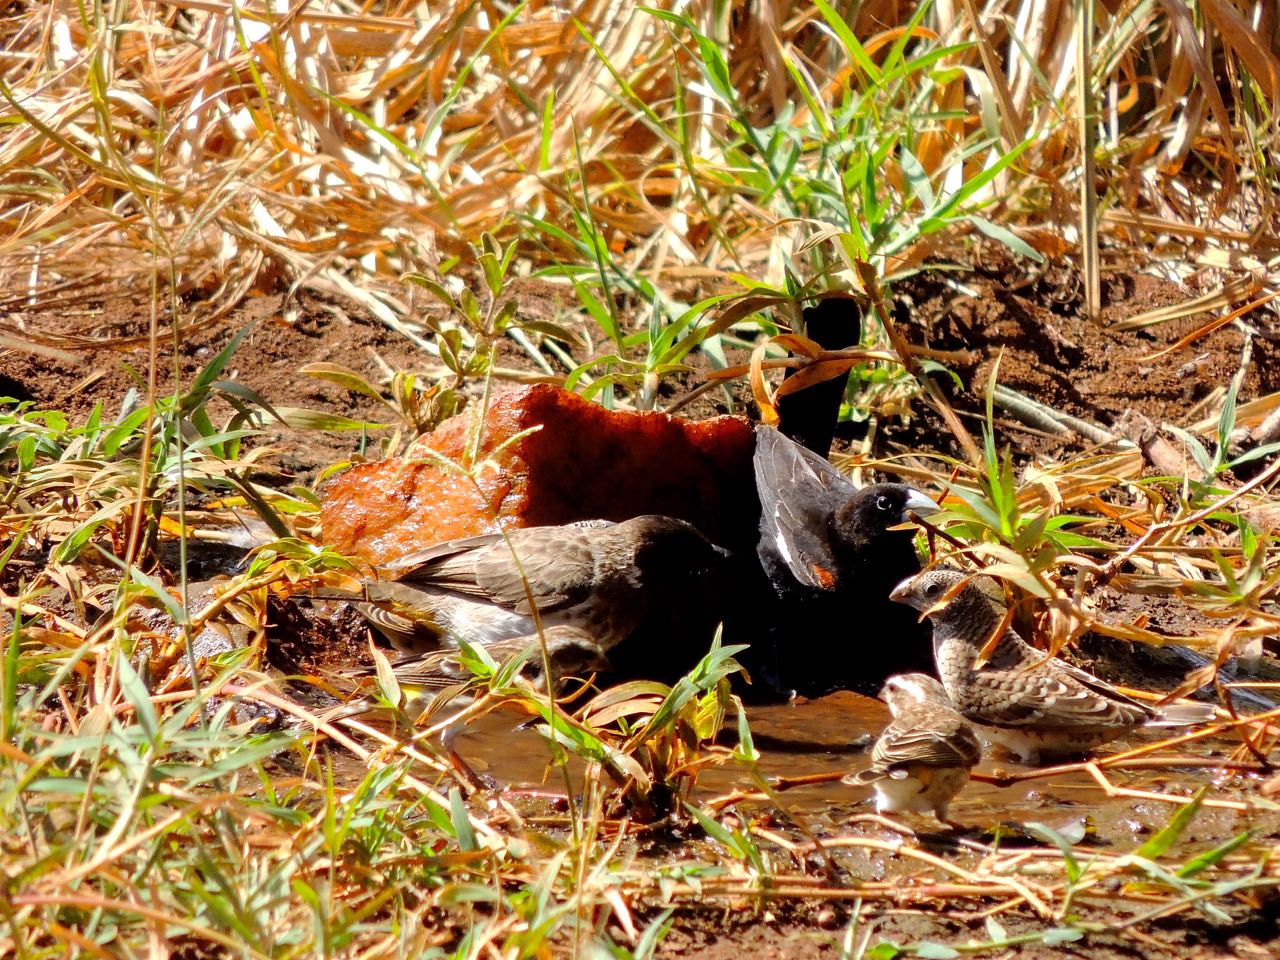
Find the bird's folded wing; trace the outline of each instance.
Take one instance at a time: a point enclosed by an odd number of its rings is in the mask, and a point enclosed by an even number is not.
[[[411,582],[419,571],[430,571],[434,564],[459,555],[465,555],[493,544],[503,542],[503,535],[499,532],[452,540],[436,544],[408,554],[385,565],[383,569],[398,574],[397,580]]]
[[[1150,715],[1154,715],[1154,710],[1122,693],[1099,678],[1060,659],[1055,659],[1050,662],[1053,668],[1085,687],[1103,696],[1136,708]]]
[[[1106,695],[1077,680],[1066,671],[1039,670],[1032,674],[1017,672],[986,673],[981,682],[987,688],[979,709],[970,708],[961,712],[970,718],[992,726],[1019,727],[1089,728],[1119,726],[1140,723],[1151,714],[1147,707],[1123,697]]]
[[[399,659],[390,664],[398,682],[403,685],[432,691],[445,689],[461,684],[465,685],[473,675],[460,663],[457,651],[428,653]],[[347,675],[355,677],[368,677],[376,675],[376,666],[360,666],[347,670]]]
[[[441,647],[445,631],[436,616],[428,599],[412,586],[404,586],[396,581],[366,581],[358,592],[323,588],[310,591],[306,596],[316,599],[345,601],[355,608],[366,620],[400,646],[418,650],[431,650]]]
[[[756,442],[753,465],[762,510],[760,550],[763,559],[777,558],[800,583],[819,589],[832,589],[835,585],[836,563],[827,538],[829,520],[834,509],[855,493],[858,489],[827,461],[770,427],[760,426],[756,428]]]
[[[429,606],[414,602],[414,597],[403,588],[397,589],[397,584],[380,584],[374,583],[367,586],[366,593],[371,602],[353,601],[353,605],[373,626],[397,642],[410,647],[438,647],[443,641],[444,629],[437,621]]]
[[[434,568],[433,585],[476,596],[524,615],[530,615],[535,604],[540,612],[550,612],[582,602],[593,589],[596,573],[596,555],[586,530],[565,530],[554,539],[525,540],[513,537],[510,545],[498,543],[477,552],[469,563],[460,558],[445,561]]]
[[[944,721],[933,719],[926,721],[927,726],[923,726],[909,715],[904,715],[890,725],[874,746],[871,765],[887,771],[899,766],[922,765],[946,767],[972,766],[979,761],[981,753],[980,745],[975,735],[958,716]]]

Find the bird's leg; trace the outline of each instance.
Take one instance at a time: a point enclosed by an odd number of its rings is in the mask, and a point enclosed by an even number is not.
[[[447,757],[454,773],[460,780],[469,793],[494,791],[499,786],[494,778],[484,774],[477,773],[456,750],[448,750]]]
[[[497,787],[497,782],[491,777],[477,773],[465,760],[455,748],[456,737],[462,732],[464,724],[455,724],[445,728],[440,737],[441,746],[455,775],[461,784],[469,793],[494,791]]]

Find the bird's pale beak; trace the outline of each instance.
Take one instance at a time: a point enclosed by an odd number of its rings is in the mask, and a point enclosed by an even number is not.
[[[890,599],[902,603],[908,602],[911,594],[914,581],[914,577],[908,577],[899,583],[890,593]]]
[[[914,513],[922,517],[937,513],[942,509],[938,503],[923,493],[913,488],[909,488],[908,495],[904,505],[902,518],[904,523],[909,520],[909,513]]]

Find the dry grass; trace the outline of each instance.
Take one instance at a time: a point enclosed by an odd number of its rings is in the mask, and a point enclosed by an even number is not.
[[[10,4],[0,20],[0,190],[1,348],[58,351],[150,343],[150,371],[133,409],[82,424],[26,408],[0,412],[0,561],[7,640],[0,670],[0,865],[9,879],[0,904],[0,948],[17,955],[393,956],[649,955],[666,905],[722,898],[747,909],[780,898],[949,909],[969,919],[1016,917],[1032,931],[1008,936],[998,922],[968,952],[1113,934],[1142,944],[1157,920],[1196,911],[1216,922],[1256,912],[1277,885],[1273,831],[1228,838],[1210,851],[1184,842],[1191,816],[1218,808],[1265,825],[1276,805],[1258,779],[1280,736],[1274,717],[1220,718],[1216,780],[1206,792],[1140,790],[1124,772],[1208,759],[1179,738],[1082,767],[1110,796],[1172,807],[1167,827],[1131,850],[1098,851],[1052,831],[1010,850],[984,838],[952,856],[857,825],[817,840],[801,815],[776,826],[788,785],[768,781],[725,680],[733,665],[723,650],[675,688],[633,687],[574,711],[536,696],[494,665],[477,665],[489,706],[514,702],[543,722],[553,768],[585,770],[565,812],[538,817],[503,800],[469,804],[431,748],[294,701],[260,660],[273,601],[346,561],[317,547],[314,492],[275,490],[255,478],[270,418],[259,398],[218,384],[229,353],[170,398],[155,389],[169,341],[223,316],[252,291],[305,289],[342,294],[441,359],[438,383],[394,379],[389,403],[410,438],[494,368],[493,341],[509,335],[532,353],[567,334],[502,313],[516,278],[536,273],[562,285],[619,356],[571,370],[570,383],[647,405],[690,348],[733,334],[758,353],[720,377],[751,375],[767,409],[767,348],[804,295],[852,288],[877,308],[893,278],[989,236],[1021,253],[1073,257],[1096,231],[1105,260],[1148,248],[1150,265],[1207,288],[1183,308],[1227,322],[1270,301],[1280,275],[1275,194],[1280,64],[1275,14],[1266,2],[1122,2],[1098,9],[1093,48],[1098,215],[1082,217],[1071,4],[1049,0],[857,4],[847,33],[827,4],[695,5],[665,17],[619,5],[358,6],[329,1],[280,10],[189,0],[106,5]],[[1087,630],[1149,644],[1169,636],[1099,614],[1089,599],[1107,585],[1180,599],[1200,615],[1180,640],[1208,654],[1191,690],[1251,641],[1280,631],[1274,526],[1274,465],[1247,486],[1232,479],[1241,437],[1262,443],[1276,398],[1236,406],[1233,387],[1189,439],[1198,474],[1153,481],[1135,445],[1093,435],[1079,457],[1028,476],[974,437],[964,465],[925,455],[895,467],[946,489],[949,509],[930,546],[1005,579],[1029,634],[1057,649]],[[185,558],[162,565],[163,544],[242,538],[246,516],[259,552],[210,598],[188,596]],[[859,361],[912,369],[912,353],[886,321],[858,351],[828,355],[796,339],[776,341],[838,375]],[[636,821],[665,812],[700,827],[694,855],[655,865],[637,855],[659,826]],[[150,329],[104,330],[95,323],[105,302],[141,291],[153,309]],[[697,793],[698,773],[709,764],[738,764],[749,787],[716,800]],[[910,866],[903,879],[869,881],[838,860],[843,849]],[[1080,425],[994,390],[990,400],[1069,433]],[[854,911],[846,955],[889,956],[859,931]],[[709,742],[731,716],[740,718],[736,750]],[[353,425],[282,408],[282,418],[323,428]],[[903,375],[881,388],[896,401],[916,390]]]
[[[799,195],[832,172],[815,153],[825,129],[858,140],[863,99],[913,112],[906,127],[885,112],[883,137],[906,138],[925,173],[940,178],[984,127],[999,143],[968,158],[966,171],[1029,139],[1029,148],[1002,178],[989,215],[1050,254],[1075,249],[1079,232],[1073,193],[1079,167],[1072,87],[1071,4],[1053,0],[932,5],[912,29],[923,49],[950,49],[904,93],[872,72],[915,8],[885,1],[860,5],[850,27],[863,45],[853,51],[807,3],[741,9],[695,5],[687,27],[617,4],[523,7],[314,4],[284,12],[205,1],[80,7],[57,4],[12,5],[3,25],[4,139],[0,274],[11,308],[31,312],[26,334],[48,344],[83,342],[41,311],[146,287],[152,274],[195,304],[176,319],[184,324],[227,311],[249,290],[283,284],[355,295],[392,325],[416,319],[398,276],[459,256],[485,231],[517,237],[539,221],[579,238],[584,214],[625,271],[654,279],[667,291],[696,280],[724,288],[735,270],[778,284],[783,264],[831,219]],[[1126,3],[1100,10],[1095,47],[1102,232],[1164,251],[1238,254],[1212,263],[1223,274],[1274,273],[1276,122],[1280,77],[1272,13],[1262,4],[1179,3]],[[945,252],[971,224],[919,239],[892,255],[899,267]],[[532,265],[578,261],[580,252],[543,230],[524,250]],[[803,135],[788,181],[779,180],[786,157],[753,150],[742,123],[759,137]],[[904,173],[892,162],[881,173],[900,188]],[[723,87],[710,53],[725,53]],[[974,18],[989,29],[974,43]]]

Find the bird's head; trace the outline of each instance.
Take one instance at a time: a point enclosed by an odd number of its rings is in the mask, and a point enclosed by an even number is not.
[[[634,560],[640,576],[646,584],[658,590],[682,590],[694,584],[700,584],[705,587],[719,583],[735,565],[733,553],[711,542],[702,532],[686,521],[666,516],[652,515],[636,518],[618,526],[631,526],[634,538]]]
[[[851,544],[868,544],[894,528],[910,522],[912,513],[922,517],[938,512],[941,508],[934,500],[912,487],[897,483],[870,484],[860,489],[835,511],[830,524],[837,543]]]
[[[997,615],[992,600],[984,591],[981,584],[971,575],[953,567],[939,566],[922,572],[904,580],[895,587],[890,594],[891,599],[912,607],[938,624],[985,624]]]
[[[950,706],[951,702],[944,687],[937,679],[922,673],[893,675],[886,680],[879,697],[888,705],[895,716],[902,710],[912,705],[921,704],[928,704]]]

